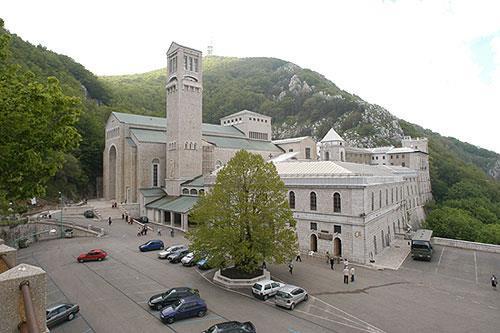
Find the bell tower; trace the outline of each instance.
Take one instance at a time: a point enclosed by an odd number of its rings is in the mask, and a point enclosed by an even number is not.
[[[166,103],[167,138],[166,151],[166,178],[165,182],[168,195],[180,196],[180,184],[202,174],[202,52],[183,46],[173,42],[167,52],[168,64],[167,68]]]

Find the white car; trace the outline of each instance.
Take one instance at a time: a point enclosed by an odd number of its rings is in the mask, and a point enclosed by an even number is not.
[[[263,300],[267,300],[270,297],[276,294],[284,285],[283,283],[278,282],[271,280],[264,280],[256,283],[252,286],[252,292],[255,297],[262,298]]]
[[[159,252],[158,254],[158,258],[162,259],[166,259],[169,255],[175,251],[184,249],[188,249],[187,245],[179,244],[180,245],[175,245],[171,246],[166,249]]]
[[[181,259],[181,262],[183,266],[193,266],[195,264],[194,260],[195,256],[193,252],[191,252],[189,253]]]

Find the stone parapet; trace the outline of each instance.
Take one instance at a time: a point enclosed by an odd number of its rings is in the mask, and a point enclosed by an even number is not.
[[[1,245],[0,246],[0,273],[7,271],[10,267],[14,267],[16,264],[16,249],[3,244]]]
[[[264,274],[259,276],[252,279],[233,279],[226,277],[221,274],[220,269],[215,273],[213,281],[228,288],[251,287],[255,283],[259,281],[266,280],[270,279],[270,273],[268,270],[264,270]]]
[[[26,320],[23,297],[20,287],[22,283],[29,283],[29,293],[33,304],[36,324],[41,332],[49,332],[46,326],[46,272],[41,268],[25,264],[21,264],[0,274],[0,324],[1,332],[12,333],[19,332],[18,325]]]
[[[480,251],[496,253],[500,253],[500,245],[473,242],[460,240],[442,238],[436,237],[432,237],[431,244],[460,248]]]

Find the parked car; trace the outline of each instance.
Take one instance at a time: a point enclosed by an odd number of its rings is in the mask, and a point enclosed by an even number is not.
[[[189,253],[181,259],[181,262],[183,266],[189,266],[187,267],[193,266],[196,264],[195,255],[193,252],[191,252]]]
[[[94,218],[95,216],[95,214],[93,210],[86,210],[83,215],[85,216],[83,217],[90,218]]]
[[[201,333],[256,333],[255,327],[250,321],[242,323],[237,321],[229,321],[227,322],[219,323],[210,327],[206,330]]]
[[[183,257],[189,253],[189,249],[184,249],[173,252],[166,258],[172,263],[179,263]]]
[[[137,218],[134,219],[143,224],[148,223],[149,223],[149,218],[146,216],[141,216]]]
[[[182,250],[186,250],[188,249],[187,245],[179,244],[178,245],[174,245],[169,247],[163,251],[159,252],[158,254],[158,258],[163,259],[167,258],[169,255],[176,251]]]
[[[162,250],[164,249],[164,245],[163,241],[159,240],[151,240],[147,242],[146,243],[139,246],[139,250],[142,252],[149,251],[158,250]]]
[[[199,260],[196,264],[196,265],[199,269],[206,270],[212,268],[209,266],[208,259],[209,261],[208,257],[203,257],[203,258]]]
[[[46,325],[50,328],[65,321],[70,321],[74,319],[76,315],[79,311],[79,306],[76,304],[69,304],[65,303],[63,304],[59,304],[51,307],[46,310]]]
[[[86,253],[82,253],[77,257],[77,261],[81,263],[85,261],[100,261],[106,258],[107,254],[108,253],[103,250],[99,249],[93,249]]]
[[[185,298],[184,298],[177,301],[171,305],[166,307],[161,310],[160,315],[160,319],[164,322],[171,324],[177,320],[196,316],[201,317],[205,315],[207,311],[207,307],[205,301],[200,298],[196,296],[190,296]]]
[[[255,283],[252,287],[252,292],[255,297],[260,298],[264,300],[266,300],[270,297],[275,295],[278,291],[278,290],[284,286],[284,284],[271,280],[265,280]]]
[[[285,285],[276,293],[275,300],[275,305],[283,307],[293,310],[295,306],[299,303],[308,299],[308,295],[306,291],[302,288],[296,286],[290,285]]]
[[[163,293],[154,295],[149,299],[148,304],[151,309],[161,310],[164,307],[172,304],[183,298],[191,296],[199,296],[199,290],[187,287],[179,287],[170,289]]]

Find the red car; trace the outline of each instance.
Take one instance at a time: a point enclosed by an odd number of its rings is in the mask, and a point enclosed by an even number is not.
[[[87,253],[83,253],[78,256],[77,260],[81,263],[85,261],[100,261],[104,259],[107,255],[107,254],[104,250],[98,249],[92,249]]]

